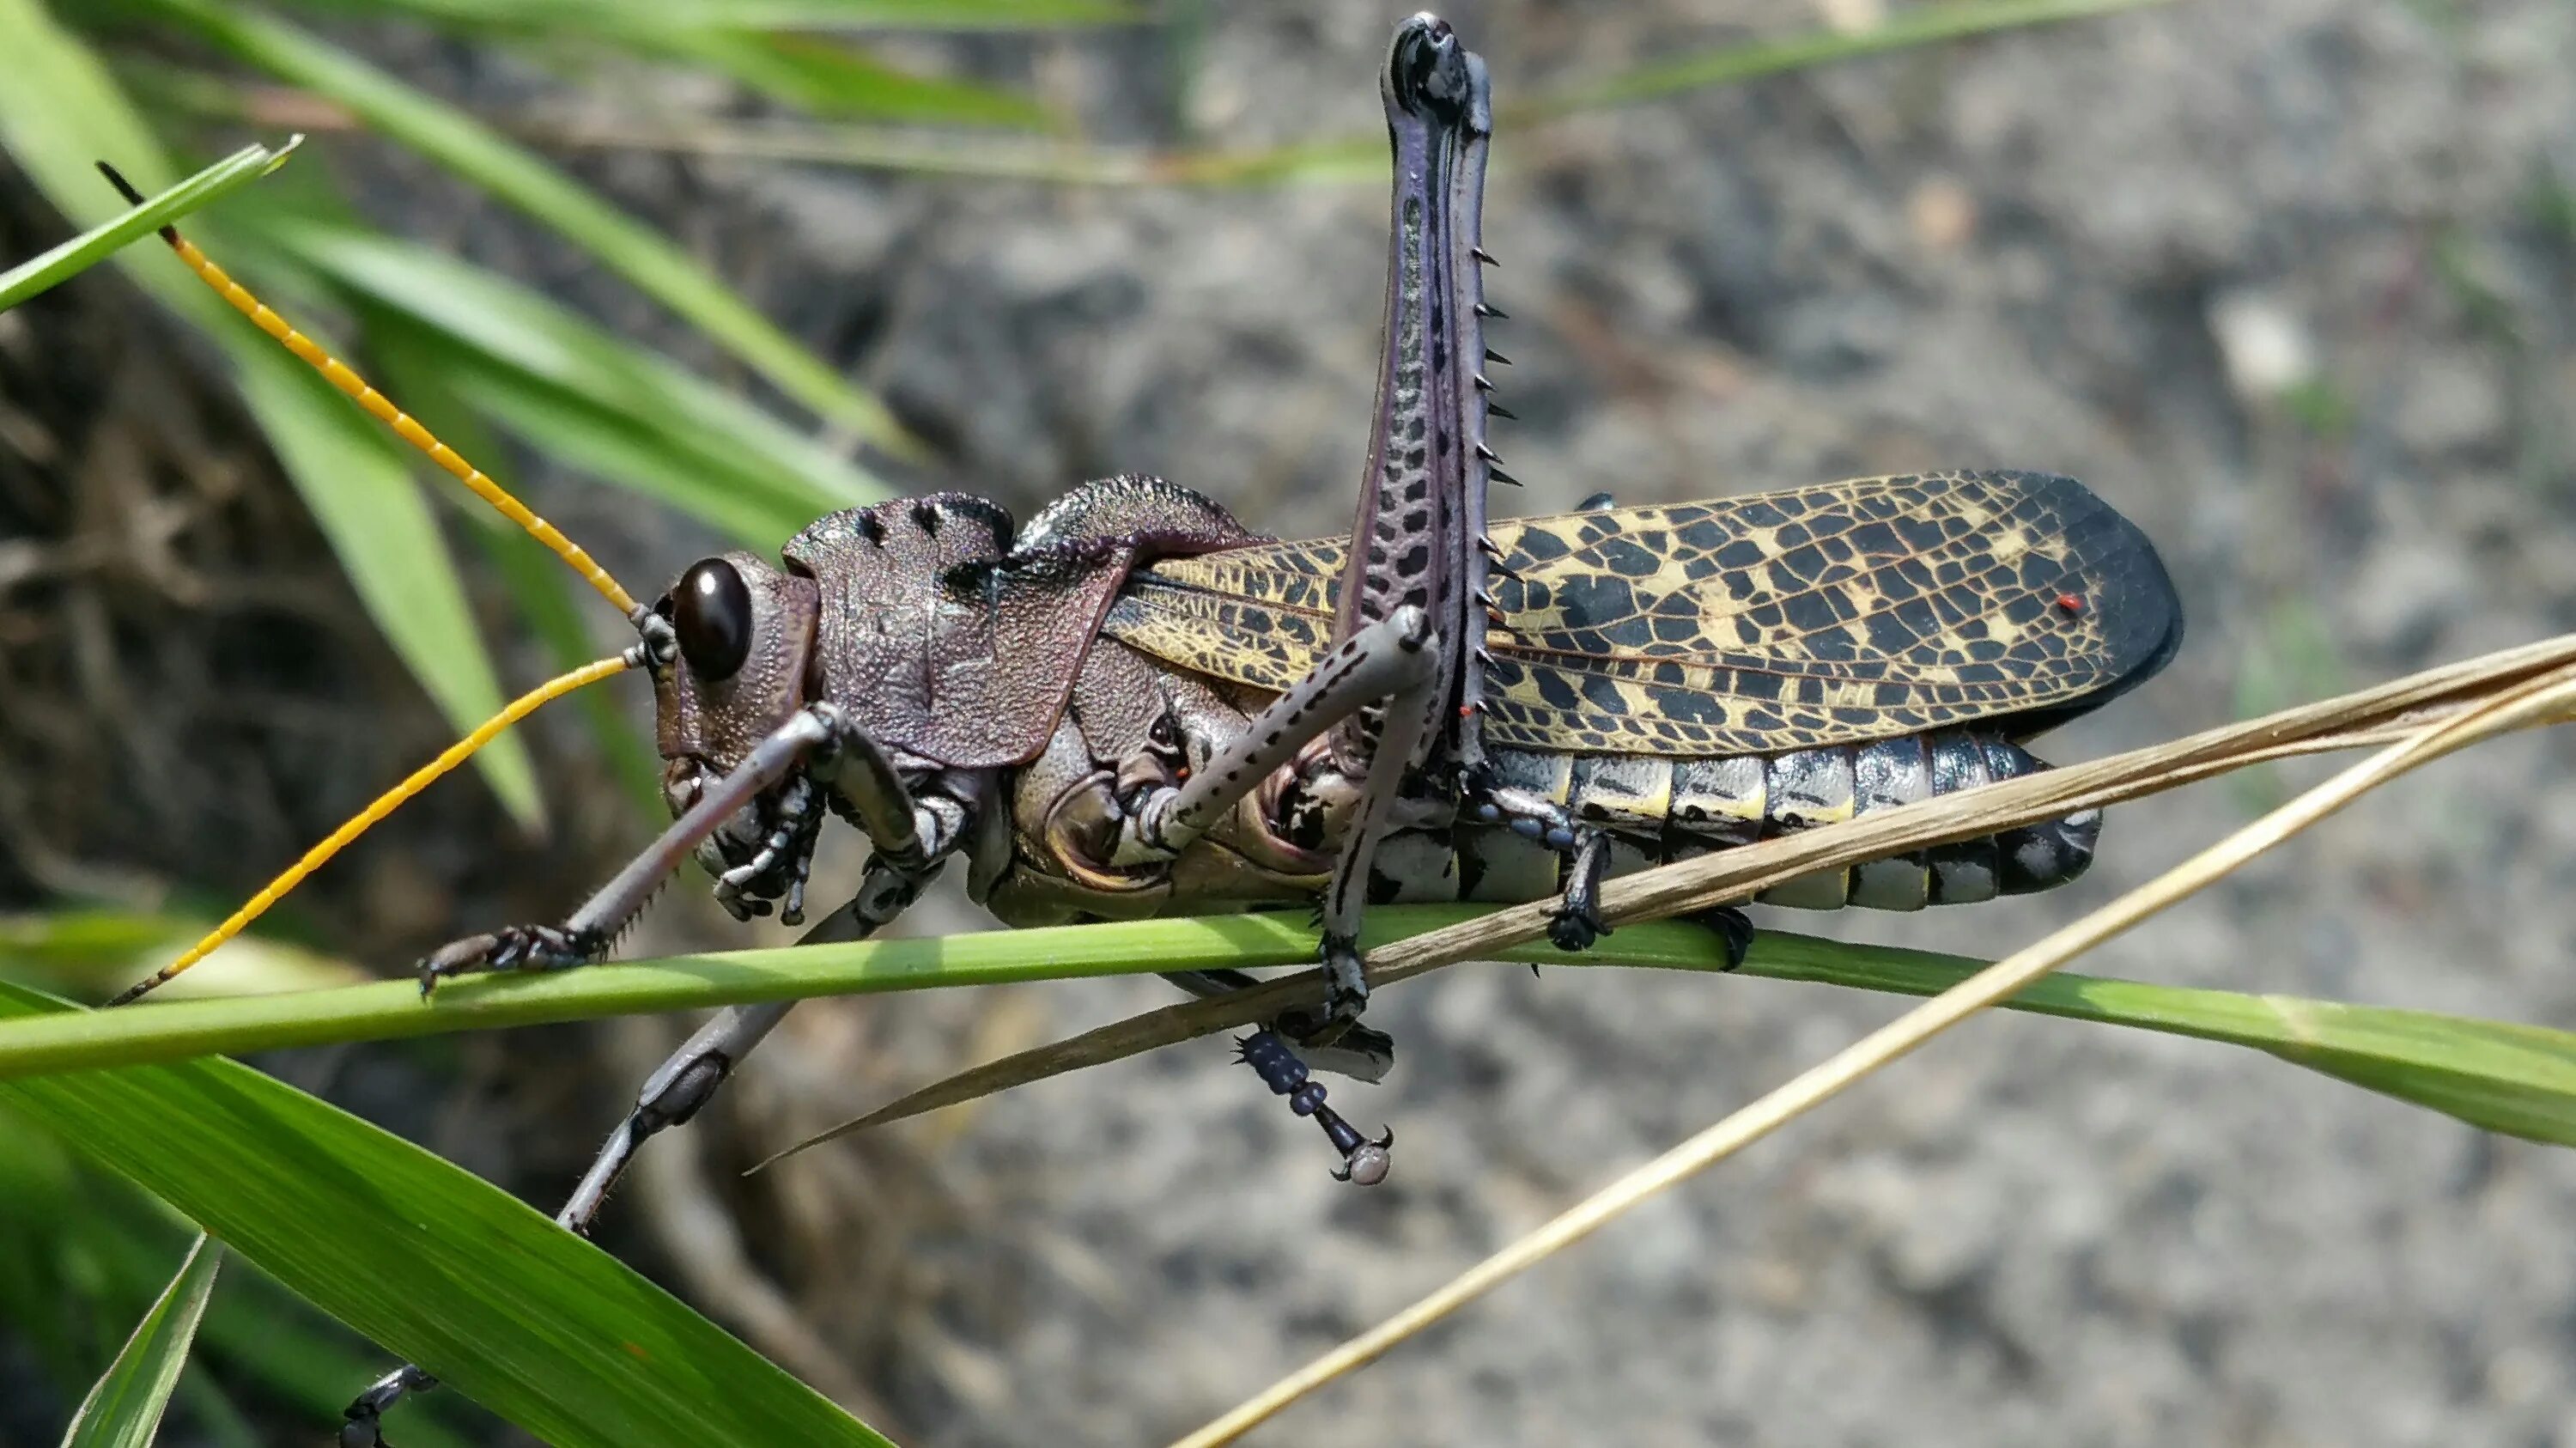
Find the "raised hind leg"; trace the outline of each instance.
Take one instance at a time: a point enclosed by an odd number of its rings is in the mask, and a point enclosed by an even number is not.
[[[1481,646],[1491,605],[1486,589],[1485,493],[1493,456],[1484,441],[1487,406],[1475,367],[1483,356],[1479,216],[1491,108],[1485,67],[1440,20],[1418,15],[1397,29],[1381,85],[1394,157],[1389,266],[1377,409],[1335,624],[1335,641],[1347,640],[1409,608],[1420,609],[1434,628],[1428,677],[1335,729],[1334,756],[1364,781],[1323,900],[1321,960],[1328,979],[1326,1038],[1364,1009],[1368,991],[1357,946],[1358,923],[1374,887],[1371,866],[1385,833],[1454,805],[1460,781],[1480,766]]]

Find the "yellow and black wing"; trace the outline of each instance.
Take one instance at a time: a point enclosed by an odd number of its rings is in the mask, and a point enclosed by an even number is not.
[[[1492,590],[1506,622],[1489,633],[1487,740],[1505,746],[1587,753],[1752,754],[1860,742],[1981,720],[2021,738],[2099,703],[2162,667],[2182,637],[2180,604],[2151,543],[2129,522],[2071,478],[2002,472],[1933,474],[1850,481],[1697,503],[1632,507],[1495,523],[1491,535],[1505,556]],[[1266,544],[1158,563],[1135,572],[1107,617],[1106,633],[1194,672],[1280,692],[1311,667],[1328,640],[1346,543],[1325,540]]]

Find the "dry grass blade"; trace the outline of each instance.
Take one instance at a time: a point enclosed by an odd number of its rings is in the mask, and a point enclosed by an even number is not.
[[[2199,891],[2381,784],[2443,755],[2510,730],[2566,720],[2576,708],[2576,665],[2500,687],[2483,702],[2415,730],[2409,737],[2317,786],[2148,883],[2001,961],[1916,1008],[1608,1186],[1372,1329],[1340,1345],[1212,1423],[1175,1443],[1172,1448],[1214,1448],[1234,1441],[1303,1396],[1376,1358],[1517,1274],[1581,1239],[1644,1200],[1764,1137],[1972,1015],[2005,1000],[2080,954]]]
[[[2146,795],[2284,757],[2387,744],[2423,724],[2483,703],[2535,677],[2576,663],[2576,636],[2565,636],[2439,667],[2378,686],[2108,758],[2025,777],[1616,879],[1604,887],[1604,913],[1613,923],[1668,917],[1748,898],[1762,889],[1819,869],[1886,856]],[[844,1135],[1058,1075],[1253,1023],[1320,999],[1321,975],[1310,970],[1227,995],[1148,1012],[956,1074],[784,1150],[760,1166]],[[1552,903],[1539,901],[1397,941],[1368,953],[1369,979],[1382,986],[1544,936]]]

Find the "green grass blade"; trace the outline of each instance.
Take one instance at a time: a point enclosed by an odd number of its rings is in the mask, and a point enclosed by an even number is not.
[[[1960,0],[1956,3],[1908,5],[1877,25],[1855,30],[1820,30],[1779,39],[1737,44],[1657,61],[1607,79],[1574,86],[1503,108],[1502,122],[1527,124],[1576,112],[1637,103],[1698,89],[2005,30],[2098,16],[2159,3],[2163,0]]]
[[[515,603],[519,619],[546,647],[552,666],[567,673],[602,655],[586,622],[592,612],[585,605],[589,590],[575,582],[554,553],[502,519],[477,529],[477,537]],[[646,832],[635,837],[646,840],[670,819],[663,785],[663,763],[650,737],[640,730],[622,707],[619,697],[603,689],[585,689],[573,701],[602,764]],[[575,598],[570,590],[579,587],[585,597]]]
[[[0,1104],[39,1123],[80,1155],[156,1194],[301,1297],[559,1448],[828,1448],[886,1441],[613,1258],[469,1173],[313,1098],[236,1063],[213,1061],[0,1084]],[[16,987],[0,986],[0,1022],[20,1026],[61,1016],[71,1008]]]
[[[40,0],[0,0],[0,53],[10,57],[7,84],[0,84],[0,143],[59,211],[82,227],[111,223],[128,208],[93,168],[98,159],[116,165],[147,196],[163,193],[178,183],[155,138],[129,104],[97,56],[55,21]],[[131,252],[120,259],[133,269]]]
[[[0,1109],[0,1315],[53,1378],[75,1393],[85,1388],[101,1346],[85,1331],[93,1322],[130,1323],[164,1289],[172,1261],[196,1230],[156,1200],[114,1176],[82,1168],[54,1138],[17,1115]],[[324,1327],[312,1310],[247,1265],[236,1263],[206,1311],[180,1392],[182,1408],[201,1412],[205,1400],[190,1394],[188,1380],[202,1368],[221,1366],[227,1382],[320,1422],[334,1421],[356,1388],[384,1371],[381,1363],[343,1331]],[[464,1441],[445,1426],[468,1406],[462,1397],[442,1396],[404,1410],[402,1448],[464,1448]]]
[[[259,239],[371,312],[388,313],[411,325],[402,341],[426,350],[416,371],[434,370],[446,386],[539,449],[603,481],[643,491],[733,534],[747,545],[767,552],[819,515],[886,496],[878,480],[769,413],[649,351],[623,341],[527,288],[424,247],[351,228],[257,216]]]
[[[467,609],[462,585],[395,441],[156,249],[120,253],[119,263],[175,310],[205,329],[225,347],[239,373],[245,398],[381,631],[460,733],[496,713],[502,703],[495,672]],[[8,82],[0,85],[0,142],[57,208],[80,224],[94,224],[126,209],[91,164],[108,159],[148,194],[172,185],[171,166],[137,112],[94,55],[56,24],[36,0],[0,0],[0,52],[12,57]],[[532,769],[518,740],[504,737],[474,761],[514,817],[531,824],[542,817]]]
[[[830,38],[732,28],[639,29],[627,37],[633,48],[719,70],[767,96],[818,115],[928,124],[1001,127],[1053,128],[1057,118],[1029,96],[970,81],[914,74],[887,64],[862,49]]]
[[[106,222],[0,274],[0,311],[6,310],[86,270],[129,243],[177,221],[282,165],[293,146],[283,149],[253,144]]]
[[[255,11],[201,0],[152,0],[159,10],[180,18],[254,66],[334,100],[385,135],[414,149],[559,232],[643,292],[712,338],[817,415],[891,451],[909,454],[919,450],[883,406],[781,330],[666,237],[635,220],[533,154],[460,111],[298,27]]]
[[[507,979],[484,977],[448,984],[426,1005],[402,982],[258,998],[169,1003],[0,1024],[0,1078],[266,1049],[818,996],[1179,970],[1304,965],[1312,960],[1315,936],[1290,916],[1240,916],[990,932],[943,938],[736,952]],[[2576,1033],[2412,1011],[2059,975],[2014,1000],[2014,1009],[2245,1045],[2497,1131],[2576,1146]],[[1984,964],[1957,957],[1763,932],[1742,974],[1920,995],[1936,994]],[[1580,956],[1533,944],[1504,953],[1502,959],[1559,965],[1721,970],[1724,962],[1709,931],[1662,922],[1623,927],[1615,938]],[[1458,907],[1397,907],[1371,912],[1371,944],[1477,914]]]
[[[1070,28],[1139,23],[1153,18],[1149,9],[1130,0],[299,0],[303,8],[376,18],[393,9],[452,25],[511,31],[540,31],[560,36],[609,32],[643,21],[666,27],[736,27],[759,30],[793,30],[959,32]]]
[[[179,1379],[215,1281],[223,1251],[201,1234],[190,1248],[177,1273],[81,1405],[63,1439],[64,1448],[148,1448],[156,1436],[168,1400]]]
[[[2044,980],[2009,1003],[2012,1009],[2237,1044],[2498,1132],[2559,1145],[2576,1145],[2576,1033],[2514,1023],[2277,995],[2256,995],[2060,974]],[[1863,949],[1795,938],[1768,952],[1747,973],[1921,996],[1936,994],[1984,968],[1986,961],[1886,948]]]

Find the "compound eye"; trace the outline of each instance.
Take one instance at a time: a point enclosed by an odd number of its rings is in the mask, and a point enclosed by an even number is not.
[[[745,663],[751,644],[752,616],[750,593],[736,567],[723,559],[705,559],[688,569],[673,592],[673,621],[682,657],[693,675],[712,683],[731,677]]]

